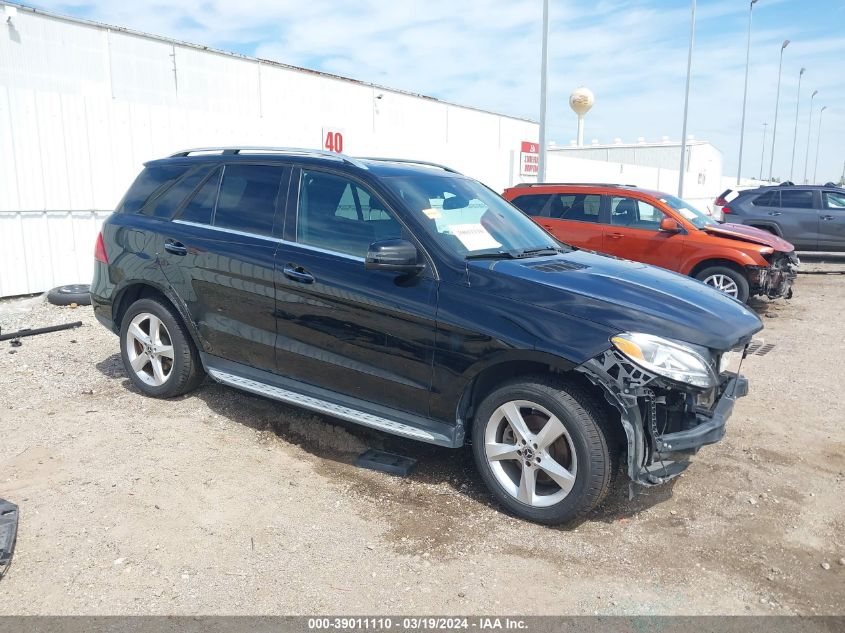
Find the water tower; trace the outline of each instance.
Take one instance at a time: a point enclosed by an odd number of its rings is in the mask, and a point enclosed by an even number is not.
[[[575,89],[571,94],[569,100],[571,109],[578,115],[577,146],[583,146],[584,134],[584,117],[588,111],[592,108],[595,98],[593,92],[587,88],[582,86]]]

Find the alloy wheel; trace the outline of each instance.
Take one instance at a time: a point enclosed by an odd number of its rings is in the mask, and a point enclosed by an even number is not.
[[[559,503],[569,494],[573,487],[577,476],[577,459],[571,436],[560,419],[538,404],[524,400],[515,400],[504,403],[495,411],[487,422],[485,433],[485,454],[493,475],[508,494],[525,504],[534,507],[546,507]]]
[[[721,274],[714,274],[707,277],[703,280],[704,283],[713,287],[733,297],[737,297],[739,291],[737,283],[727,275]]]
[[[173,369],[174,350],[169,332],[163,322],[154,314],[143,312],[133,318],[126,332],[126,349],[130,366],[140,380],[149,385],[157,387],[162,385],[169,379]]]

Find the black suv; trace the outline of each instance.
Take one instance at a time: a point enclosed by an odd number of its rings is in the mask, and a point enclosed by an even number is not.
[[[836,187],[831,184],[823,186],[785,184],[742,191],[723,210],[725,220],[749,225],[770,231],[792,243],[798,251],[845,251],[845,189]]]
[[[173,397],[197,387],[206,373],[224,384],[401,436],[455,448],[470,442],[480,474],[498,501],[515,514],[539,522],[558,523],[591,510],[607,493],[613,475],[623,465],[632,482],[657,485],[680,473],[700,446],[721,440],[736,398],[747,394],[746,378],[726,370],[731,358],[762,326],[759,318],[740,303],[699,282],[668,271],[566,247],[485,186],[444,166],[392,159],[360,159],[308,150],[228,148],[186,151],[148,163],[104,227],[97,244],[92,299],[97,319],[118,335],[125,369],[137,389],[153,397]]]

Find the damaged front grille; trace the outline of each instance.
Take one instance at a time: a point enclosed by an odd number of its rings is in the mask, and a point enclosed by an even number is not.
[[[794,251],[789,253],[777,252],[771,255],[769,266],[758,268],[750,267],[751,293],[755,295],[764,295],[770,298],[784,297],[788,299],[792,297],[792,284],[797,276],[797,268],[799,264],[799,260]]]
[[[582,365],[581,369],[592,382],[605,388],[605,397],[617,410],[628,440],[628,474],[632,481],[644,485],[655,485],[664,482],[680,473],[688,464],[690,455],[696,452],[700,446],[719,441],[724,434],[724,421],[717,417],[719,407],[728,385],[735,384],[735,374],[726,371],[720,374],[720,384],[710,389],[701,389],[679,385],[641,369],[616,350],[609,349]],[[738,396],[746,395],[748,387],[744,386]]]

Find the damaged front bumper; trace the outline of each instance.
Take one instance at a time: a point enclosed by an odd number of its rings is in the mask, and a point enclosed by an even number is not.
[[[627,472],[632,482],[647,486],[662,484],[684,471],[689,465],[690,457],[703,446],[718,442],[724,437],[727,419],[731,416],[736,399],[748,394],[748,382],[744,376],[731,372],[722,372],[718,386],[708,389],[701,389],[674,382],[640,369],[615,350],[609,350],[585,363],[578,368],[590,381],[602,388],[606,398],[619,412],[627,439]]]
[[[793,250],[789,253],[777,252],[772,256],[771,264],[767,267],[749,267],[749,274],[750,294],[754,296],[765,296],[771,298],[777,298],[782,297],[791,298],[793,293],[792,286],[797,276],[797,269],[801,262]]]

